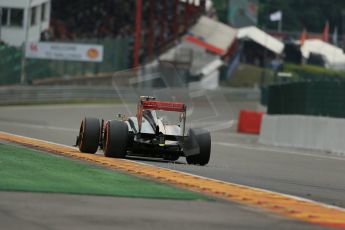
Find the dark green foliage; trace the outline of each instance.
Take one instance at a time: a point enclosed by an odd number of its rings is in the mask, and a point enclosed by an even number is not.
[[[270,22],[269,15],[278,10],[283,10],[283,30],[290,31],[301,31],[305,28],[309,31],[318,33],[322,32],[326,21],[329,20],[331,32],[336,25],[339,33],[342,34],[344,26],[342,23],[342,13],[345,9],[345,0],[331,0],[333,1],[325,0],[260,0],[259,15],[259,27],[263,26],[268,29],[277,29],[277,22]]]
[[[321,33],[327,20],[330,22],[330,32],[333,32],[334,27],[338,26],[338,34],[342,34],[345,27],[342,16],[342,12],[345,11],[345,0],[260,0],[258,16],[258,27],[270,30],[277,30],[277,22],[271,22],[269,18],[270,14],[278,10],[283,11],[283,31],[294,31],[298,32],[303,30],[305,28],[310,32]],[[227,22],[227,13],[229,0],[212,0],[219,19],[224,22]]]
[[[284,72],[289,72],[293,74],[294,78],[294,80],[329,80],[329,79],[333,80],[337,79],[340,80],[345,80],[345,72],[328,69],[327,69],[323,67],[311,65],[298,65],[289,63],[285,63],[287,64],[284,64]]]

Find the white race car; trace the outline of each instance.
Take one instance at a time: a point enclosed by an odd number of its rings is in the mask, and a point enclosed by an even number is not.
[[[209,162],[211,149],[211,140],[210,133],[204,129],[191,129],[186,133],[185,129],[186,117],[186,107],[185,103],[175,102],[156,101],[155,97],[147,96],[141,96],[137,108],[137,115],[134,117],[127,117],[119,113],[117,119],[100,122],[98,118],[84,118],[80,126],[80,131],[77,137],[76,144],[81,152],[86,153],[96,153],[99,146],[103,150],[106,157],[123,158],[127,156],[135,156],[155,158],[161,158],[171,161],[176,161],[180,156],[185,156],[188,164],[205,165]],[[175,112],[180,112],[180,118],[178,124],[168,124],[161,118],[157,116],[156,110]]]

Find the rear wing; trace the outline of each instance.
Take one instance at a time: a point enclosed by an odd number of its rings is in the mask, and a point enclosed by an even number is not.
[[[186,106],[184,103],[176,102],[155,101],[146,101],[141,100],[141,105],[143,109],[154,110],[170,111],[177,112],[185,112],[186,110]]]
[[[164,111],[179,112],[183,113],[183,124],[182,131],[183,129],[182,135],[184,136],[185,129],[186,113],[186,105],[183,103],[179,102],[175,102],[157,101],[152,97],[141,97],[139,103],[138,102],[137,114],[137,118],[138,122],[139,132],[141,132],[141,128],[143,113],[144,110],[159,110]]]

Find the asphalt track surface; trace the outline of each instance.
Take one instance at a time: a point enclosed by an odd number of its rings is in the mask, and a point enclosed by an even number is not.
[[[84,196],[20,193],[2,192],[0,202],[0,226],[9,229],[19,228],[24,225],[29,229],[61,229],[65,228],[88,229],[100,228],[139,229],[165,228],[170,229],[310,229],[321,229],[321,227],[277,216],[255,209],[229,202],[218,201],[214,202],[200,201],[178,201]],[[253,101],[230,102],[216,117],[209,119],[199,119],[198,116],[206,117],[210,111],[209,107],[199,106],[190,118],[195,121],[192,125],[206,127],[212,130],[212,154],[210,163],[206,167],[186,165],[185,161],[182,157],[177,163],[170,163],[158,161],[144,161],[147,163],[207,177],[265,189],[306,198],[341,207],[345,207],[345,157],[321,152],[271,147],[257,144],[257,136],[238,134],[234,130],[239,109],[257,109],[257,103]],[[12,106],[0,108],[0,130],[68,145],[73,145],[79,128],[80,121],[84,116],[99,117],[109,119],[113,118],[117,113],[126,112],[126,108],[121,105],[51,105],[47,106]],[[135,105],[130,105],[131,109],[135,109]]]

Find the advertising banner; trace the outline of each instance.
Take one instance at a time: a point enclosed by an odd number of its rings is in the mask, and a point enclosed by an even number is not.
[[[29,58],[45,59],[58,60],[82,61],[89,62],[103,62],[103,45],[87,44],[61,43],[43,42],[29,42],[26,46],[26,57]]]

